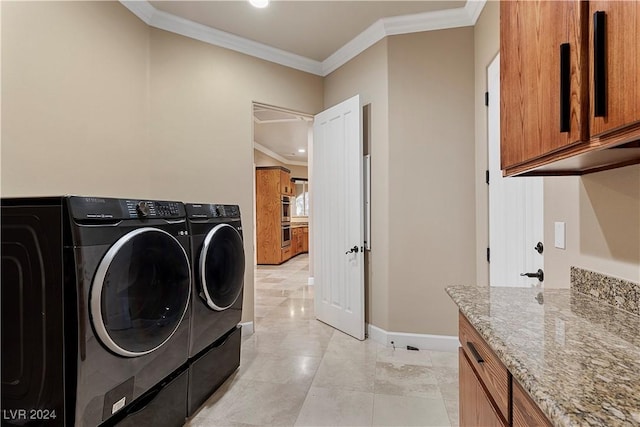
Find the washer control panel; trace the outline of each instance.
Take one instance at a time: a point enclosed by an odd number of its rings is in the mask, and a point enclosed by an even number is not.
[[[238,205],[207,204],[186,204],[185,207],[188,218],[192,219],[219,218],[227,218],[240,219],[240,210]]]
[[[164,218],[165,219],[184,218],[186,214],[183,203],[175,201],[163,201],[132,199],[122,199],[95,197],[89,197],[71,196],[69,199],[70,210],[73,218],[80,220],[106,221],[111,220]]]

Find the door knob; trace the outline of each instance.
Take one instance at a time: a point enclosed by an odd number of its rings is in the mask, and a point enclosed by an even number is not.
[[[347,250],[346,254],[354,253],[358,253],[359,251],[359,249],[357,245],[356,245],[348,251]]]
[[[538,271],[534,273],[521,273],[520,276],[524,276],[532,278],[537,278],[541,283],[544,279],[544,273],[542,269],[538,269]]]

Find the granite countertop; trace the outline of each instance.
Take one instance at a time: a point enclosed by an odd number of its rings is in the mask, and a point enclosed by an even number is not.
[[[514,377],[530,395],[555,426],[640,426],[640,317],[572,289],[495,288],[470,286],[455,286],[446,289],[461,311],[484,338]],[[542,304],[535,298],[542,292]]]
[[[291,228],[295,228],[308,227],[308,223],[304,222],[291,222]]]

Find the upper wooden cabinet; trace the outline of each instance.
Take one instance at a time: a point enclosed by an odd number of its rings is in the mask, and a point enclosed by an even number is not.
[[[587,68],[585,40],[581,24],[587,12],[586,4],[570,1],[507,1],[501,3],[501,154],[503,170],[550,152],[587,139],[586,116],[588,108],[585,80]],[[560,91],[561,71],[571,80],[573,90],[570,97],[562,99]],[[565,110],[563,120],[567,120],[561,128],[561,106]],[[569,63],[561,70],[561,58]]]
[[[290,195],[288,196],[294,195],[294,184],[291,179],[291,175],[289,170],[282,168],[280,171],[280,187],[282,195]]]
[[[532,1],[501,1],[501,109],[501,166],[506,175],[550,175],[581,174],[640,162],[640,148],[631,142],[640,139],[640,37],[636,30],[640,22],[640,9],[636,2]],[[625,148],[607,149],[625,144]],[[596,118],[596,112],[605,116]]]
[[[593,82],[590,95],[594,101],[591,105],[591,135],[598,136],[617,130],[640,121],[640,7],[637,1],[609,1],[589,1],[589,15],[593,21],[589,30],[590,50],[594,56],[589,69],[589,81]]]

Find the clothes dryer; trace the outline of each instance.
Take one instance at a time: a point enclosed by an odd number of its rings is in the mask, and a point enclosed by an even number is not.
[[[2,199],[2,405],[4,412],[3,425],[24,425],[26,421],[45,426],[96,426],[108,421],[117,413],[186,363],[188,359],[189,304],[191,293],[191,268],[189,260],[189,244],[184,205],[178,202],[88,197]]]
[[[240,357],[240,329],[238,325],[241,320],[245,265],[245,255],[243,246],[240,208],[236,205],[200,204],[185,204],[191,244],[193,275],[192,308],[189,353],[189,415],[193,413],[239,365]]]

